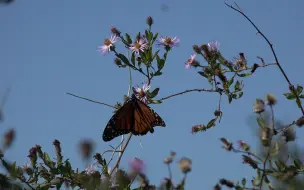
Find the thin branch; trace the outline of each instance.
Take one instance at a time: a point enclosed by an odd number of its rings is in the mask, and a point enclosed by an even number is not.
[[[160,101],[168,99],[172,97],[180,95],[191,92],[204,92],[202,91],[207,92],[215,92],[219,93],[220,92],[219,90],[209,89],[190,89],[192,90],[187,90],[174,94],[168,96],[160,99],[157,101]]]
[[[239,9],[236,8],[229,4],[225,3],[227,6],[244,16],[251,24],[264,39],[268,44],[270,48],[275,59],[276,63],[278,66],[281,72],[288,83],[289,85],[289,87],[293,87],[292,83],[291,82],[283,69],[279,62],[275,51],[273,47],[273,45],[268,39],[260,30],[253,22],[244,12],[240,10],[239,6],[235,3],[236,5]],[[291,88],[291,92],[292,90],[295,95],[297,100],[297,102],[301,102],[299,96],[294,88]],[[301,104],[299,104],[299,106],[303,115],[304,115],[304,110]]]
[[[65,93],[67,94],[81,99],[89,101],[95,103],[103,105],[116,109],[117,108],[113,106],[102,102],[100,102],[83,97],[79,96],[78,96],[74,94],[70,93]]]
[[[111,171],[109,175],[111,176],[115,170],[116,169],[118,168],[122,157],[124,152],[125,152],[126,148],[128,145],[131,139],[132,135],[132,134],[131,132],[123,148],[120,156],[119,156],[117,161]]]
[[[236,153],[240,153],[249,155],[254,157],[260,161],[263,162],[263,159],[262,159],[253,153],[251,152],[238,150],[234,148],[231,150]]]
[[[253,69],[253,65],[252,67],[248,67],[245,69],[241,69],[233,71],[231,71],[225,70],[221,72],[223,73],[229,73],[233,72],[234,73],[238,73],[244,71],[252,70]],[[264,64],[258,66],[258,68],[260,67],[264,67],[262,68],[270,66],[277,65],[276,63],[268,63],[270,64],[266,64],[262,65]]]

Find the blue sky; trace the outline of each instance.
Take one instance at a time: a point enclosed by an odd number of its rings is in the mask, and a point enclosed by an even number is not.
[[[7,159],[16,160],[18,164],[24,164],[27,160],[28,150],[36,144],[40,144],[43,149],[55,157],[52,141],[56,138],[62,142],[64,158],[70,158],[73,166],[83,168],[84,164],[77,151],[77,145],[80,139],[87,138],[93,139],[96,145],[95,151],[100,152],[118,143],[119,139],[106,143],[102,141],[102,131],[113,113],[111,108],[95,104],[66,95],[69,92],[114,105],[117,101],[121,102],[128,89],[128,69],[117,69],[113,62],[114,55],[101,56],[95,49],[110,35],[109,27],[114,26],[134,36],[139,31],[144,31],[147,27],[145,20],[147,16],[152,16],[155,22],[152,29],[162,35],[177,36],[181,39],[181,45],[170,53],[162,76],[153,81],[152,88],[161,87],[158,98],[188,89],[197,88],[209,88],[208,84],[194,69],[186,70],[183,65],[193,51],[191,45],[207,43],[211,40],[219,40],[221,44],[220,49],[226,58],[231,59],[240,52],[244,52],[250,64],[260,61],[255,56],[261,56],[268,62],[275,62],[270,50],[265,42],[242,16],[225,6],[222,0],[207,1],[191,0],[187,1],[169,0],[141,1],[137,0],[123,1],[78,0],[50,1],[30,0],[32,1],[17,1],[9,6],[0,6],[0,94],[4,93],[7,87],[11,85],[12,89],[4,109],[5,119],[0,128],[1,135],[10,127],[14,127],[18,135],[13,147],[5,155]],[[206,132],[194,135],[190,133],[192,125],[209,122],[217,105],[218,95],[209,93],[191,93],[166,100],[160,105],[151,106],[166,120],[167,128],[156,128],[154,135],[133,138],[122,160],[122,167],[128,168],[128,160],[138,156],[147,163],[147,173],[152,183],[159,184],[162,178],[168,175],[167,169],[163,163],[163,159],[172,150],[177,152],[177,159],[185,155],[193,160],[193,170],[189,175],[186,189],[209,189],[222,177],[237,181],[244,176],[249,180],[254,173],[247,165],[241,164],[241,155],[230,153],[221,149],[220,137],[225,137],[233,141],[245,140],[255,147],[257,140],[251,128],[257,125],[248,122],[248,117],[252,115],[252,105],[256,97],[263,98],[269,92],[276,94],[279,104],[276,109],[276,117],[286,124],[301,115],[294,102],[285,100],[282,94],[288,90],[286,82],[276,66],[257,70],[253,77],[246,78],[243,98],[229,105],[226,98],[221,108],[224,113],[221,123]],[[302,23],[304,2],[300,1],[272,1],[238,1],[239,4],[274,44],[280,62],[294,84],[302,84],[304,67],[302,62],[303,38],[304,28]],[[182,177],[176,163],[172,169],[175,182]],[[139,84],[145,79],[134,72],[133,83]],[[161,4],[166,4],[170,7],[168,12],[161,11]],[[298,130],[298,143],[302,142],[303,131]]]

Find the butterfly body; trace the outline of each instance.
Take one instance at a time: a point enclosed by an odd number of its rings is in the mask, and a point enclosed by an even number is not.
[[[166,125],[160,116],[151,108],[136,98],[133,94],[131,98],[112,116],[104,130],[103,135],[103,140],[107,142],[121,135],[127,134],[131,132],[134,135],[145,135],[149,132],[154,133],[154,126],[161,126],[165,127]]]

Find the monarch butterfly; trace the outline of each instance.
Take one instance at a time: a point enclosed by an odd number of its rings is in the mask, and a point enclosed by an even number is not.
[[[166,127],[166,125],[162,118],[151,108],[147,105],[141,101],[137,99],[134,93],[131,98],[115,113],[109,121],[104,130],[103,135],[103,139],[105,142],[110,141],[115,138],[121,135],[130,133],[130,132],[134,135],[145,135],[149,132],[153,133],[154,131],[153,127],[158,126]]]

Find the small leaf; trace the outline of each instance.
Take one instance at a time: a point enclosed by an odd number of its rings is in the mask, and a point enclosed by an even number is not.
[[[246,179],[244,177],[242,180],[242,185],[245,186],[246,184]]]
[[[296,96],[292,93],[285,93],[283,94],[287,99],[292,100],[296,98]]]
[[[302,99],[304,98],[304,94],[303,94],[298,97]]]
[[[295,159],[294,162],[294,164],[297,169],[301,169],[302,168],[302,164],[301,160],[297,159]]]
[[[123,54],[118,54],[118,57],[127,65],[133,67],[130,63],[128,59],[127,60],[127,56],[126,58]]]
[[[151,44],[153,44],[157,38],[158,37],[158,33],[156,33],[153,38]]]
[[[272,156],[276,156],[278,154],[279,148],[278,142],[276,142],[272,150],[270,155]]]
[[[156,95],[157,97],[157,93],[158,94],[160,89],[158,88],[154,89],[150,94],[149,92],[149,98],[151,98],[151,99],[155,97]]]
[[[126,41],[129,43],[127,44],[132,44],[132,40],[129,34],[127,33],[125,35],[126,37]]]
[[[303,87],[299,85],[298,85],[296,90],[298,95],[302,93],[303,89]]]
[[[148,101],[152,104],[161,104],[163,102],[160,100],[150,100]]]
[[[253,73],[241,73],[243,74],[238,74],[239,77],[247,77],[251,75]]]
[[[199,71],[198,73],[202,76],[206,78],[208,78],[208,76],[205,72]]]
[[[263,129],[266,129],[267,127],[267,126],[262,119],[258,118],[257,117],[257,122],[259,126]]]
[[[275,162],[275,163],[277,167],[279,170],[280,171],[284,171],[286,167],[285,163],[281,162],[283,161],[278,160],[276,161]]]
[[[158,76],[162,75],[162,72],[160,71],[158,71],[154,73],[153,76]]]
[[[233,84],[234,80],[234,77],[232,77],[229,81],[229,87]]]
[[[158,59],[157,61],[158,71],[162,70],[165,64],[165,60],[163,59]]]
[[[209,121],[206,128],[208,128],[208,129],[216,125],[215,124],[216,119],[213,119]]]

